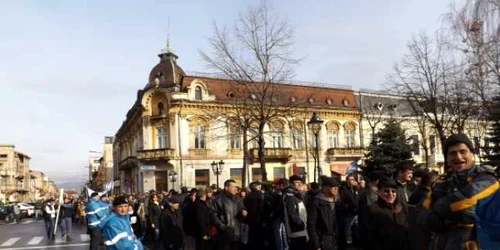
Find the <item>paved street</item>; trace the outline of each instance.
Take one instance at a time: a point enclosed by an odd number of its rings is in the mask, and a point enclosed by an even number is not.
[[[51,242],[47,241],[43,220],[37,220],[30,218],[26,218],[19,224],[14,224],[3,222],[5,221],[0,222],[0,249],[10,249],[14,250],[21,249],[56,249],[79,250],[88,249],[88,243],[89,239],[84,226],[73,226],[73,230],[71,235],[73,239],[68,242],[64,242],[61,238],[59,227],[57,233],[56,240]]]

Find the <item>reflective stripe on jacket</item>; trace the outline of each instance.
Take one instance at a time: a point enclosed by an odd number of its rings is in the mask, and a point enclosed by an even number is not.
[[[143,250],[143,247],[132,231],[130,223],[130,218],[129,214],[121,216],[113,212],[100,223],[99,227],[101,231],[103,238],[104,243],[106,250]]]
[[[105,217],[109,215],[109,204],[106,203],[101,201],[96,201],[92,199],[86,204],[86,209],[85,209],[87,216],[87,221],[88,225],[90,228],[94,228],[98,226]]]

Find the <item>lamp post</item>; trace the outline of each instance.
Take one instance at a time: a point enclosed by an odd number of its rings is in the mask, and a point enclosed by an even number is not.
[[[311,118],[308,122],[307,124],[313,133],[315,137],[315,159],[314,176],[313,181],[316,182],[319,171],[319,132],[321,131],[321,127],[324,121],[319,118],[318,112],[313,112],[313,114]]]
[[[168,174],[170,182],[172,183],[172,189],[176,190],[175,189],[175,182],[177,181],[178,175],[176,171],[174,170],[170,170]]]
[[[212,169],[215,175],[216,175],[217,189],[219,189],[219,175],[222,173],[225,162],[224,164],[223,160],[221,160],[218,162],[214,161],[211,163]]]

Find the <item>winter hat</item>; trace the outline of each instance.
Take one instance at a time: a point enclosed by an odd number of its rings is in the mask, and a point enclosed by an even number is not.
[[[90,196],[92,198],[99,195],[98,194],[97,192],[93,192]]]
[[[386,187],[390,187],[397,188],[397,185],[394,179],[390,178],[385,178],[381,180],[380,180],[378,184],[378,189],[381,189]]]
[[[324,187],[338,187],[340,186],[340,182],[335,178],[331,177],[323,177],[321,185]]]
[[[181,197],[177,195],[173,195],[169,200],[169,202],[173,204],[177,204],[181,203]]]
[[[115,198],[113,202],[113,206],[117,206],[125,204],[128,204],[128,199],[124,196],[120,196],[116,198]]]
[[[454,134],[450,136],[445,140],[444,145],[444,154],[447,155],[449,147],[462,143],[463,143],[468,147],[470,151],[474,153],[474,147],[472,142],[468,137],[467,135],[460,133],[458,134]]]
[[[289,177],[289,182],[291,183],[295,181],[299,181],[303,182],[302,176],[301,178],[299,175],[293,175]]]

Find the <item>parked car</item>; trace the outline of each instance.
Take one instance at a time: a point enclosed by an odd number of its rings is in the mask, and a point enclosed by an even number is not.
[[[20,206],[21,216],[32,217],[34,215],[35,211],[35,207],[32,205],[25,203],[18,203],[16,204]]]

